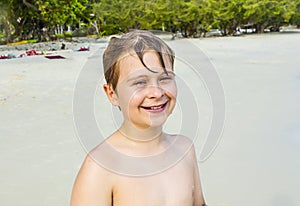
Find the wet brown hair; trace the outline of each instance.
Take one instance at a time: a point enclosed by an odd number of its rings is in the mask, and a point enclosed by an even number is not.
[[[166,66],[169,62],[172,70],[173,70],[175,56],[173,50],[162,40],[149,31],[139,30],[134,30],[134,31],[124,34],[119,37],[112,37],[103,55],[103,59],[104,73],[107,84],[111,85],[115,91],[118,82],[120,70],[119,65],[119,61],[124,57],[132,53],[136,54],[145,68],[152,72],[154,72],[144,64],[143,57],[144,52],[149,51],[153,51],[158,54],[159,59],[163,69],[167,74]]]

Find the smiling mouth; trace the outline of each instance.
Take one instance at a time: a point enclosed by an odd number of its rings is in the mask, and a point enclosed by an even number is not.
[[[147,107],[143,106],[140,107],[148,111],[158,112],[164,110],[164,109],[166,106],[168,102],[168,100],[166,103],[159,105]]]

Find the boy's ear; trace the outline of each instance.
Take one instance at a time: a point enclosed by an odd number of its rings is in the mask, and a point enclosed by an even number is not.
[[[107,84],[106,83],[103,87],[106,94],[110,102],[115,106],[119,106],[118,97],[115,91],[112,87],[112,85]]]

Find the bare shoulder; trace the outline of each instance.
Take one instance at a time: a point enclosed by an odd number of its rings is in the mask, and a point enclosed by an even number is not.
[[[71,200],[71,206],[95,205],[111,205],[112,184],[111,180],[112,180],[110,172],[99,166],[96,161],[92,159],[90,155],[87,155],[76,178],[73,188]]]
[[[178,134],[174,135],[166,134],[167,139],[168,138],[172,145],[173,146],[177,147],[178,148],[186,150],[184,151],[194,152],[194,145],[193,141],[189,138],[183,135]]]
[[[91,153],[89,153],[86,157],[82,165],[78,175],[86,176],[87,175],[93,176],[92,178],[93,180],[97,180],[97,178],[102,179],[102,176],[104,176],[106,177],[110,175],[110,172],[105,169],[99,165],[97,161],[92,157]]]
[[[169,134],[165,133],[166,140],[167,139],[169,139],[167,140],[171,142],[173,141],[177,143],[186,144],[192,145],[191,144],[193,143],[191,139],[183,135],[179,134]]]

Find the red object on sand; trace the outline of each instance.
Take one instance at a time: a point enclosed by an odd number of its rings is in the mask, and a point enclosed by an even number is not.
[[[8,56],[6,55],[0,55],[0,59],[8,59]]]
[[[89,51],[89,47],[82,47],[77,51]]]
[[[24,53],[21,54],[17,56],[19,57],[23,57],[27,55]]]
[[[26,51],[26,54],[29,56],[33,56],[38,55],[38,54],[36,50],[30,50]]]

